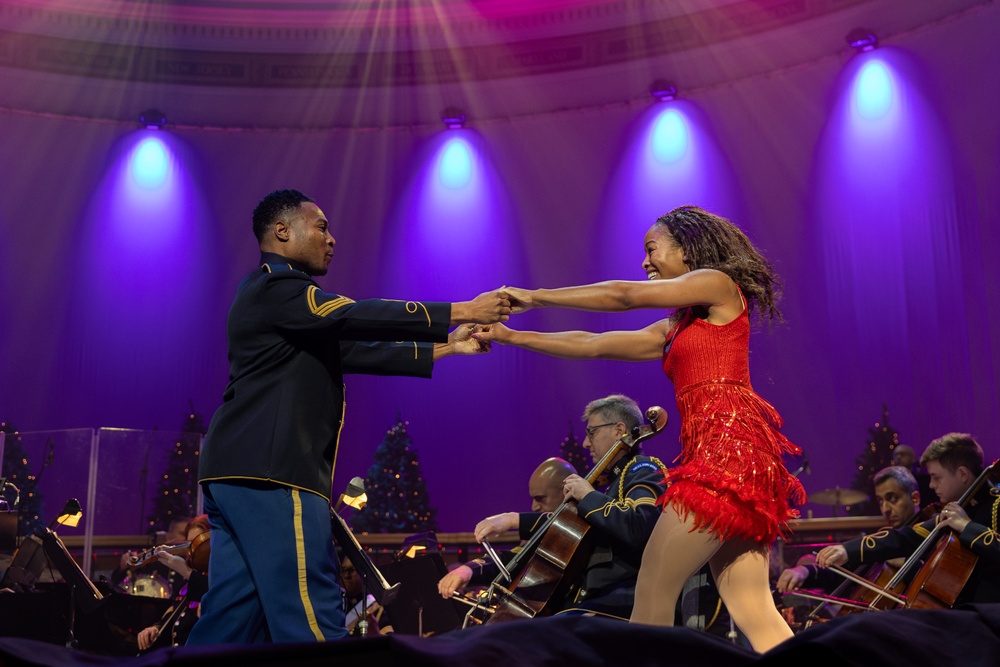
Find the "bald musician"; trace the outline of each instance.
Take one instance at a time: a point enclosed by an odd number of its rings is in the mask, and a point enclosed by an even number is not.
[[[535,470],[529,479],[528,488],[531,499],[531,512],[552,513],[563,502],[563,482],[569,475],[577,473],[574,467],[563,458],[552,457],[542,462]],[[496,577],[499,571],[493,563],[480,558],[459,565],[442,578],[438,584],[438,589],[443,597],[448,598],[455,592],[464,590],[468,585],[486,585]]]

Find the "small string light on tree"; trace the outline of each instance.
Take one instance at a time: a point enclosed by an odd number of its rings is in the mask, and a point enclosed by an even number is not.
[[[586,475],[590,469],[590,457],[580,441],[575,437],[572,420],[569,423],[569,433],[560,446],[560,457],[570,463],[581,476]]]
[[[857,470],[851,488],[861,491],[871,497],[873,490],[873,479],[876,473],[882,469],[893,464],[894,449],[899,445],[899,434],[888,424],[889,416],[887,405],[883,404],[881,420],[876,422],[873,427],[869,428],[869,438],[863,451],[856,459]],[[847,508],[848,514],[857,516],[879,514],[878,505],[870,498]]]
[[[152,511],[148,518],[147,525],[150,533],[168,527],[173,520],[180,518],[189,518],[194,515],[197,502],[197,464],[201,439],[206,431],[202,416],[192,408],[186,416],[178,438],[174,439],[172,455],[168,459],[166,469],[160,481],[160,491],[154,500]]]
[[[437,510],[430,507],[425,481],[420,473],[417,451],[412,448],[412,440],[406,430],[408,424],[397,415],[396,424],[386,432],[386,436],[375,452],[373,465],[369,469],[366,481],[368,504],[351,519],[352,529],[364,533],[407,533],[437,530],[435,518]]]
[[[36,487],[38,479],[30,472],[28,459],[20,433],[8,422],[0,420],[0,430],[6,434],[1,476],[20,490],[20,506],[10,508],[20,510],[18,533],[23,536],[33,534],[45,525],[41,516],[43,508],[43,496]],[[6,493],[7,489],[0,489],[0,493]],[[12,497],[8,502],[14,502]]]

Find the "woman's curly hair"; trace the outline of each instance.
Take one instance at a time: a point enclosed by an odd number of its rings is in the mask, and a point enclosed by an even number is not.
[[[683,251],[683,260],[690,269],[711,268],[725,273],[738,285],[747,301],[749,313],[759,318],[783,320],[776,304],[782,287],[770,262],[760,253],[743,232],[727,219],[694,206],[681,206],[658,218],[655,224],[667,231]]]

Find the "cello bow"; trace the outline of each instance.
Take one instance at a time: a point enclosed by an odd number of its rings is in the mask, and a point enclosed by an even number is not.
[[[920,565],[924,557],[937,543],[940,537],[948,528],[938,523],[916,549],[907,559],[892,578],[870,603],[872,609],[884,597],[891,596],[889,592],[903,582],[913,569]],[[964,509],[968,503],[997,471],[1000,460],[995,460],[991,465],[984,469],[969,488],[962,495],[956,503]],[[912,603],[908,596],[903,595],[903,605],[909,607]],[[937,557],[931,560],[937,561]],[[912,593],[908,589],[907,593]]]

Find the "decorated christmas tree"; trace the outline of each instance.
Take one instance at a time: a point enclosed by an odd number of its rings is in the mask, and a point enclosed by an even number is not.
[[[198,461],[201,438],[206,431],[202,417],[191,404],[191,409],[185,418],[180,434],[173,442],[168,462],[160,480],[158,492],[153,502],[152,510],[148,517],[148,532],[152,533],[166,528],[176,518],[188,518],[194,516],[197,507]]]
[[[850,515],[860,516],[880,514],[878,505],[873,496],[873,478],[878,471],[893,464],[894,449],[899,445],[899,434],[888,423],[888,407],[882,405],[882,418],[869,428],[869,438],[863,451],[855,460],[857,468],[851,487],[864,493],[868,499],[847,508]]]
[[[374,463],[369,469],[365,484],[368,504],[352,518],[351,525],[354,531],[368,533],[412,533],[436,530],[436,509],[431,508],[425,482],[421,475],[417,452],[412,446],[412,440],[406,430],[407,424],[397,414],[396,423],[388,432],[375,452]]]
[[[573,428],[572,420],[569,424],[569,433],[560,446],[560,457],[569,462],[576,470],[579,475],[584,476],[589,472],[592,467],[591,457],[581,442],[576,439]]]
[[[1,476],[19,491],[10,488],[0,489],[11,510],[20,510],[18,534],[23,537],[42,529],[45,523],[41,516],[43,507],[43,498],[36,488],[37,482],[36,476],[30,471],[28,458],[17,430],[8,421],[0,422],[0,428],[5,434],[5,442]],[[38,471],[44,466],[44,462],[38,462]],[[15,505],[19,492],[19,505]]]

